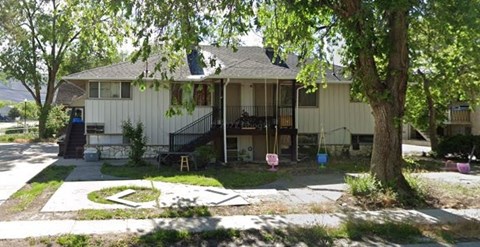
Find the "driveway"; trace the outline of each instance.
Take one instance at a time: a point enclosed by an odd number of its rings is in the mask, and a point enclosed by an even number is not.
[[[0,205],[14,193],[21,188],[32,178],[49,165],[57,160],[57,156],[58,146],[55,144],[46,143],[24,144],[4,143],[0,143]]]

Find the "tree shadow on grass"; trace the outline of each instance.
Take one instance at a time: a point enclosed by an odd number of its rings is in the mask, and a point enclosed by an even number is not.
[[[476,233],[469,233],[469,240],[476,237],[480,228],[480,222],[471,217],[466,216],[459,214],[441,210],[387,210],[383,211],[374,211],[359,213],[337,214],[344,222],[337,233],[351,240],[365,242],[368,244],[377,245],[381,242],[381,245],[423,243],[438,243],[440,244],[457,242],[458,236],[464,228],[475,229]]]

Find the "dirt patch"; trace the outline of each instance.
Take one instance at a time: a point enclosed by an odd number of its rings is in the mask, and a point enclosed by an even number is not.
[[[428,194],[432,199],[430,202],[431,206],[438,208],[452,208],[457,209],[476,208],[480,208],[480,185],[476,186],[466,186],[458,184],[453,184],[442,182],[437,181],[429,180],[426,187]]]
[[[461,209],[476,208],[480,208],[480,185],[476,186],[466,186],[459,184],[448,183],[435,180],[423,179],[421,181],[423,185],[424,193],[423,200],[419,200],[416,204],[409,207],[404,205],[397,201],[392,199],[393,196],[377,193],[380,195],[358,196],[354,196],[348,193],[346,193],[337,200],[337,204],[344,210],[379,210],[387,208],[394,209],[443,208]]]

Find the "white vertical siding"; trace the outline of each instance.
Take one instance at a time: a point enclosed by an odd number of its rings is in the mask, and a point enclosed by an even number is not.
[[[328,84],[327,89],[319,88],[319,103],[318,107],[299,107],[298,114],[298,133],[320,133],[322,124],[326,133],[326,142],[329,144],[342,144],[350,143],[350,133],[341,130],[329,133],[332,130],[345,127],[350,130],[352,134],[373,134],[373,128],[374,124],[370,106],[366,103],[350,102],[349,91],[349,84]]]
[[[149,88],[142,92],[136,87],[132,86],[132,99],[118,100],[89,99],[85,100],[85,110],[86,114],[85,119],[86,124],[91,123],[105,123],[105,134],[121,134],[121,124],[128,119],[135,123],[142,122],[145,127],[145,134],[148,138],[148,144],[153,145],[168,145],[169,138],[169,134],[183,127],[210,112],[212,107],[207,107],[197,106],[192,114],[185,113],[181,116],[175,116],[170,118],[165,116],[166,111],[170,105],[170,95],[169,90],[161,89],[158,91]],[[110,138],[103,138],[104,144],[109,144]]]

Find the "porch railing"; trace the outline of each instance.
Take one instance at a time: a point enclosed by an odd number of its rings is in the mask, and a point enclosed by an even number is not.
[[[293,128],[293,121],[292,110],[290,106],[286,107],[282,107],[270,106],[227,106],[226,109],[227,127],[232,128],[249,128],[262,129],[266,126],[273,127],[278,123],[281,128]]]
[[[213,111],[202,117],[189,124],[175,132],[169,134],[169,152],[175,152],[180,151],[186,146],[192,143],[209,134],[211,130],[215,128],[216,125],[213,124],[215,109]]]
[[[449,120],[448,118],[449,123],[469,123],[471,122],[470,115],[470,110],[468,109],[450,109],[449,112],[448,117],[449,115]]]

